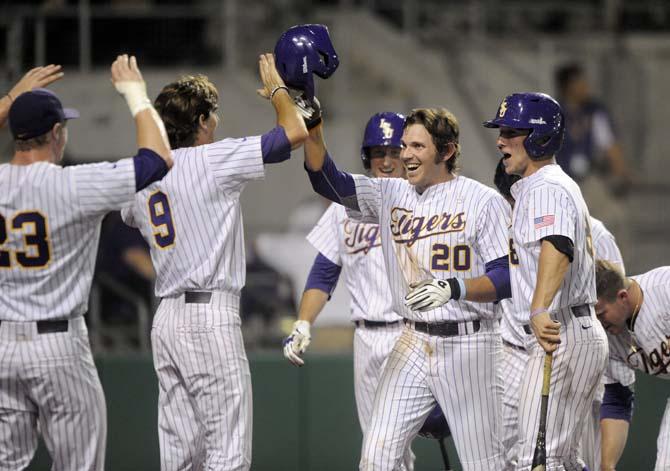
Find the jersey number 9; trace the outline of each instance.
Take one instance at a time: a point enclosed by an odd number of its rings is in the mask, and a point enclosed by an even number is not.
[[[154,229],[153,235],[156,245],[163,249],[171,247],[175,242],[176,235],[169,201],[167,195],[160,190],[150,195],[148,202],[150,221]]]

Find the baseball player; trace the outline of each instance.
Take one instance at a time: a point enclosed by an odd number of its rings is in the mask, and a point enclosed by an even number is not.
[[[497,362],[501,352],[498,322],[501,310],[493,303],[473,303],[469,301],[495,301],[497,296],[486,299],[471,299],[468,290],[476,292],[478,283],[495,287],[503,298],[509,290],[507,268],[509,204],[491,189],[456,173],[460,153],[458,121],[446,109],[417,109],[408,116],[403,132],[401,158],[407,172],[407,180],[371,178],[339,171],[327,153],[320,126],[313,128],[305,145],[306,167],[314,189],[324,196],[358,213],[363,220],[378,223],[381,229],[381,243],[395,311],[404,318],[406,326],[388,358],[376,393],[370,424],[365,432],[360,470],[391,470],[398,466],[408,445],[436,403],[442,407],[451,430],[461,462],[466,470],[502,469],[504,459],[500,435],[500,394]],[[415,284],[427,278],[434,279],[434,283],[452,287],[454,302],[435,309],[411,310],[404,304],[404,294]]]
[[[105,214],[130,202],[135,193],[165,175],[172,162],[163,126],[146,95],[146,87],[134,57],[118,56],[111,68],[112,83],[126,100],[135,119],[139,151],[134,157],[111,163],[81,165],[64,168],[59,166],[68,139],[67,120],[79,117],[77,110],[64,108],[55,94],[41,87],[62,76],[57,65],[34,69],[10,92],[9,124],[14,140],[15,153],[10,163],[0,166],[0,351],[0,470],[26,469],[34,454],[40,432],[53,461],[52,470],[102,470],[104,466],[106,433],[106,410],[103,392],[92,357],[84,318],[92,280],[101,223]],[[7,119],[6,106],[0,110],[0,120]]]
[[[264,164],[277,163],[289,159],[291,149],[301,144],[307,136],[305,125],[276,69],[272,54],[262,54],[258,61],[263,88],[257,92],[272,103],[277,117],[277,126],[263,135],[214,141],[214,134],[218,124],[218,91],[204,76],[186,77],[165,86],[154,103],[165,122],[175,161],[174,167],[163,180],[150,186],[136,196],[133,205],[121,211],[124,222],[138,228],[149,245],[156,272],[156,295],[161,301],[154,318],[151,336],[154,366],[159,382],[159,438],[162,470],[202,469],[235,471],[250,469],[252,436],[252,402],[250,372],[241,334],[239,312],[240,292],[245,282],[245,258],[240,195],[248,182],[264,178]]]
[[[670,267],[659,267],[641,275],[626,277],[617,265],[607,261],[597,260],[596,267],[597,295],[596,314],[608,334],[611,357],[629,369],[630,384],[619,383],[606,384],[601,417],[609,419],[602,421],[602,470],[614,470],[625,445],[633,404],[633,368],[650,375],[669,379],[670,375],[668,370],[670,351],[669,344],[670,332]],[[670,401],[664,414],[657,442],[657,457],[655,470],[670,470]]]
[[[525,346],[528,341],[527,335],[520,324],[516,323],[510,311],[513,307],[511,300],[506,299],[501,301],[503,312],[501,323],[501,334],[503,345],[502,377],[504,381],[503,394],[503,444],[506,450],[510,450],[508,455],[512,469],[516,466],[517,460],[514,447],[518,438],[518,406],[522,376],[528,360],[528,354]],[[623,376],[618,372],[622,370],[616,360],[610,359],[607,366],[604,383],[600,385],[593,401],[591,413],[586,416],[584,430],[580,444],[581,455],[590,470],[600,470],[600,435],[601,407],[603,400],[604,384],[622,381],[626,384],[630,384],[630,375]],[[613,235],[607,229],[601,221],[591,217],[593,245],[597,257],[610,261],[623,269],[622,257]],[[511,187],[521,176],[505,173],[504,158],[501,158],[495,172],[494,183],[499,192],[513,205],[514,201],[511,192]],[[608,421],[609,417],[603,416],[603,420]]]
[[[548,95],[537,93],[517,93],[504,98],[494,119],[485,122],[483,126],[500,129],[497,145],[502,154],[506,172],[522,177],[511,189],[515,202],[512,218],[510,261],[513,307],[510,312],[526,334],[535,334],[525,346],[529,356],[521,384],[519,411],[518,470],[530,470],[540,418],[540,394],[545,353],[553,354],[547,421],[546,470],[582,469],[584,464],[576,455],[577,444],[587,414],[605,367],[608,352],[605,334],[594,313],[595,294],[594,257],[589,214],[578,187],[556,164],[554,155],[560,147],[564,131],[564,123],[560,105]]]
[[[310,272],[300,305],[298,319],[294,324],[293,331],[284,344],[284,356],[294,364],[301,366],[305,363],[301,356],[310,341],[310,327],[327,302],[337,283],[342,268],[346,273],[347,287],[351,296],[351,318],[356,328],[354,336],[354,385],[359,422],[364,433],[369,423],[374,396],[383,369],[390,352],[402,331],[402,318],[394,311],[381,246],[380,228],[378,224],[363,223],[349,218],[344,207],[333,202],[307,237],[308,241],[319,251]],[[373,115],[366,125],[361,149],[361,158],[366,169],[374,178],[404,178],[405,169],[400,159],[400,148],[404,116],[397,113],[385,112]],[[408,447],[403,461],[406,470],[413,469],[414,456]]]

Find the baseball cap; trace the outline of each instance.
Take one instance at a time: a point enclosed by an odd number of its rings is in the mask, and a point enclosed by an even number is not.
[[[54,93],[46,89],[40,88],[19,95],[13,102],[9,111],[9,124],[11,132],[16,140],[27,140],[47,133],[55,124],[70,119],[77,118],[81,115],[77,110],[69,108],[63,108],[61,101]]]

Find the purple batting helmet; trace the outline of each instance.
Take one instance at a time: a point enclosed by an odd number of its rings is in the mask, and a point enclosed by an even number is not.
[[[434,408],[430,413],[418,433],[421,436],[425,438],[431,438],[440,440],[449,436],[450,434],[450,430],[448,424],[440,406],[437,403]]]
[[[524,146],[530,158],[538,160],[555,155],[560,149],[563,141],[565,122],[561,107],[557,101],[547,94],[539,93],[515,93],[506,97],[501,103],[494,119],[484,122],[483,125],[488,128],[510,127],[516,129],[529,129],[530,133],[524,141]]]
[[[361,158],[366,169],[370,169],[369,148],[375,146],[384,146],[401,147],[401,141],[405,119],[404,115],[393,112],[380,112],[372,116],[367,123],[364,133],[363,141],[361,147]]]
[[[324,79],[330,78],[340,63],[331,41],[327,27],[319,24],[294,25],[282,34],[276,44],[274,51],[277,69],[287,86],[299,90],[303,90],[310,100],[314,95],[314,88],[313,73]]]

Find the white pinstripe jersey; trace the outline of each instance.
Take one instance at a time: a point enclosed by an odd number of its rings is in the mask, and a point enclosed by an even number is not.
[[[157,275],[155,292],[158,297],[172,297],[189,290],[225,291],[238,295],[245,283],[246,269],[242,217],[239,199],[241,191],[249,181],[262,179],[264,175],[260,136],[233,139],[226,139],[207,145],[173,150],[174,166],[162,180],[154,183],[135,196],[134,204],[122,210],[122,217],[127,224],[138,227],[151,249],[151,256]]]
[[[135,192],[135,175],[133,159],[125,159],[112,163],[89,164],[64,168],[50,163],[42,162],[24,166],[8,164],[0,165],[0,320],[17,321],[29,321],[70,318],[83,314],[86,310],[96,257],[101,221],[106,212],[119,209],[130,201]]]
[[[513,250],[510,254],[510,273],[514,306],[512,312],[518,323],[526,325],[529,321],[531,300],[536,286],[538,264],[542,238],[552,235],[561,235],[569,238],[574,243],[574,260],[570,264],[564,280],[556,294],[549,310],[554,311],[564,308],[585,304],[596,304],[595,267],[589,213],[578,186],[557,164],[548,164],[530,176],[519,180],[511,188],[515,203],[512,215],[512,228]]]
[[[617,264],[623,269],[623,262],[622,257],[614,237],[607,229],[601,221],[593,217],[590,217],[592,233],[593,245],[595,252],[597,258],[604,259]],[[504,340],[518,346],[524,347],[524,343],[523,339],[525,335],[521,326],[512,319],[510,310],[514,308],[513,304],[511,300],[502,300],[503,315],[501,323],[501,335]],[[621,373],[617,365],[609,361],[607,372],[613,378],[617,378],[621,377]],[[627,371],[621,381],[626,381],[628,377]],[[610,382],[620,382],[618,379]]]
[[[343,205],[332,203],[306,238],[321,253],[332,262],[343,267],[347,287],[351,297],[351,320],[396,321],[402,319],[394,312],[392,299],[381,244],[380,225],[360,222],[349,218]]]
[[[597,259],[603,259],[618,265],[625,274],[625,269],[623,259],[614,237],[607,229],[601,221],[591,216],[591,225],[594,248]],[[626,386],[633,384],[635,380],[635,374],[633,369],[624,361],[612,355],[612,349],[610,349],[610,357],[603,378],[604,384],[620,383]],[[614,338],[611,334],[607,333],[608,339],[611,343]]]
[[[508,240],[507,223],[510,217],[509,204],[494,190],[469,178],[458,176],[451,181],[431,186],[420,195],[405,179],[372,178],[362,175],[353,175],[356,186],[356,196],[362,216],[367,221],[378,221],[382,229],[381,234],[383,251],[396,312],[410,320],[431,322],[450,321],[464,321],[483,318],[500,318],[500,307],[491,303],[473,303],[466,301],[452,301],[436,309],[425,312],[411,311],[404,306],[404,297],[409,290],[409,284],[428,278],[446,279],[452,277],[471,278],[485,275],[485,264],[508,254]]]
[[[627,330],[618,335],[609,335],[610,357],[626,364],[630,368],[635,368],[647,374],[661,377],[665,379],[670,379],[670,266],[654,269],[644,274],[630,277],[639,284],[643,292],[643,301],[633,325],[633,332]]]

